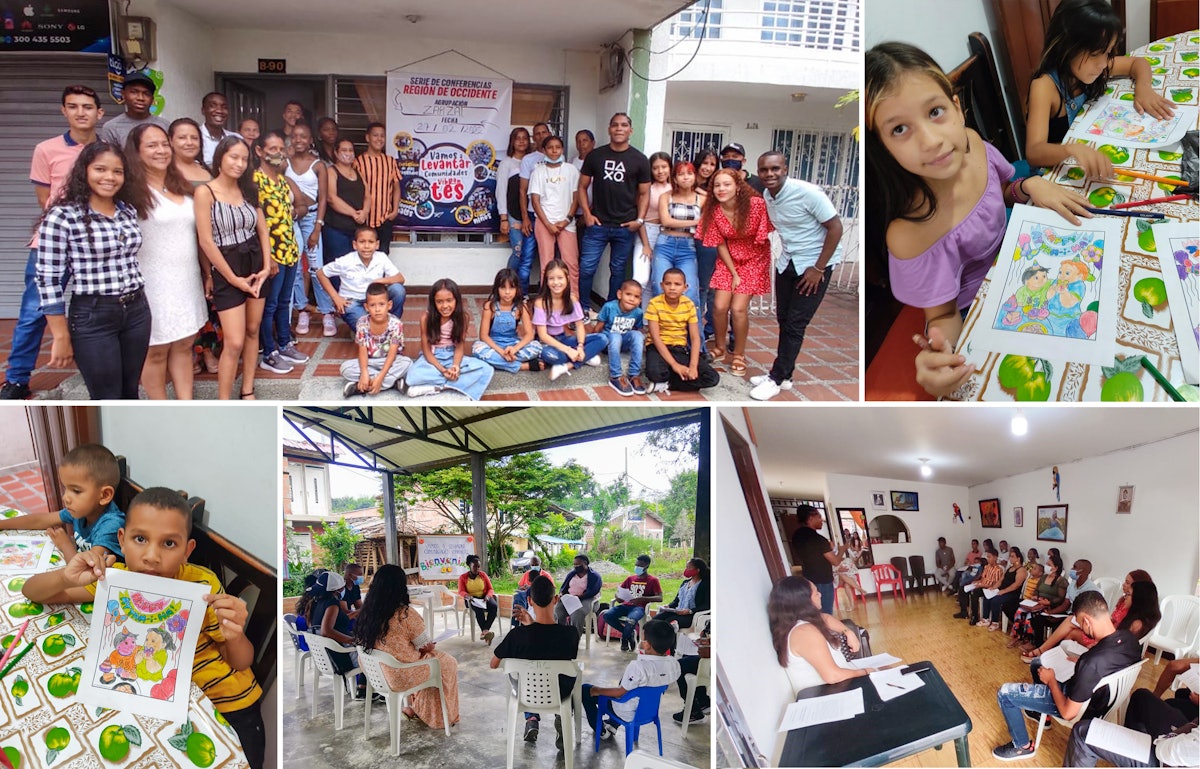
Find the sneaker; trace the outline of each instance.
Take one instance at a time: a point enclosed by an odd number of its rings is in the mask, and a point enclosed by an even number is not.
[[[22,400],[29,399],[31,395],[31,391],[27,383],[5,382],[0,389],[0,400]]]
[[[605,740],[612,739],[616,734],[617,730],[618,729],[605,719],[601,727],[600,739]]]
[[[556,734],[555,746],[558,751],[563,751],[564,747],[563,742],[561,715],[556,714],[554,717],[554,723]]]
[[[585,361],[585,365],[596,367],[600,366],[602,362],[601,356],[597,354],[593,356]]]
[[[617,392],[621,395],[627,397],[632,396],[635,392],[629,381],[624,376],[609,378],[609,385]]]
[[[646,387],[639,376],[633,376],[628,379],[634,395],[644,395],[647,391]]]
[[[753,387],[749,394],[752,399],[760,401],[770,400],[781,392],[781,387],[768,377],[764,380]]]
[[[989,620],[985,619],[982,619],[977,622],[973,623],[978,627],[986,627],[991,624]]]
[[[551,381],[554,381],[563,375],[569,372],[569,365],[564,363],[562,364],[556,364],[552,366],[549,371],[549,377]]]
[[[423,385],[409,386],[407,389],[407,395],[412,398],[420,397],[435,394],[439,392],[441,388],[439,386],[430,384],[431,385]]]
[[[670,394],[669,383],[667,382],[651,382],[646,385],[645,394],[657,393],[663,396],[667,396]]]
[[[772,381],[769,374],[755,375],[748,380],[752,387],[756,387],[766,381]],[[785,380],[777,385],[782,390],[789,390],[793,389],[793,380]]]
[[[993,757],[999,760],[1008,761],[1019,760],[1029,758],[1035,755],[1036,751],[1032,746],[1026,747],[1019,747],[1011,742],[996,748],[992,751]]]
[[[309,356],[298,350],[294,341],[289,343],[279,350],[278,353],[282,358],[291,363],[303,364],[309,361]]]
[[[278,374],[286,374],[291,372],[294,368],[288,362],[281,357],[278,350],[262,358],[260,364],[260,368]]]
[[[689,724],[703,723],[706,719],[705,714],[701,711],[694,709],[688,719]],[[676,723],[683,724],[684,711],[679,711],[673,715],[673,718]]]
[[[346,382],[343,388],[343,397],[348,398],[359,394],[358,381]]]
[[[536,743],[540,726],[538,718],[530,718],[526,720],[524,732],[524,741],[531,743]]]
[[[624,652],[628,651],[628,640],[622,636],[621,641],[621,651]]]
[[[325,314],[323,320],[323,336],[328,337],[335,336],[337,332],[336,323],[333,314]]]
[[[1001,629],[1001,623],[993,622],[988,626],[989,632],[993,632],[997,631]]]
[[[296,333],[299,335],[303,335],[308,333],[310,329],[310,313],[306,311],[299,312],[296,327]]]

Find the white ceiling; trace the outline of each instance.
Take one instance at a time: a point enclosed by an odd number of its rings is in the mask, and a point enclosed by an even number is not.
[[[186,10],[217,29],[235,27],[278,31],[295,30],[328,30],[342,33],[397,34],[397,47],[402,49],[401,36],[419,36],[424,39],[466,40],[501,43],[540,43],[551,37],[560,48],[598,48],[601,44],[615,41],[630,29],[649,29],[690,4],[692,0],[601,0],[593,3],[576,0],[511,0],[502,3],[491,0],[363,0],[340,4],[318,0],[171,0],[172,4]],[[420,16],[415,24],[404,18],[409,15]]]
[[[1073,406],[1024,409],[1030,429],[1022,439],[1011,435],[1010,420],[1017,410],[1012,407],[942,406],[900,407],[750,408],[749,412],[757,443],[757,453],[771,494],[824,497],[824,474],[833,473],[969,486],[1156,441],[1200,430],[1200,412],[1194,408],[1116,408]],[[929,457],[934,476],[921,479],[918,457]]]

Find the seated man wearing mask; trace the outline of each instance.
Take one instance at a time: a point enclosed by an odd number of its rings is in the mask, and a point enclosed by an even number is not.
[[[531,555],[527,569],[522,575],[517,590],[514,594],[512,604],[514,609],[519,606],[528,610],[529,606],[528,601],[530,585],[540,576],[545,576],[553,582],[553,576],[547,571],[543,571],[540,559],[537,555]],[[512,626],[516,628],[517,623],[515,610],[512,614]]]

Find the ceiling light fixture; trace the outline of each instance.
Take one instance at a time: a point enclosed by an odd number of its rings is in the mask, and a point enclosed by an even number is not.
[[[1024,436],[1028,430],[1028,422],[1021,409],[1018,409],[1016,415],[1012,417],[1011,424],[1011,431],[1014,436]]]
[[[920,471],[923,478],[930,478],[933,472],[929,464],[930,459],[922,457],[918,459],[921,463]]]

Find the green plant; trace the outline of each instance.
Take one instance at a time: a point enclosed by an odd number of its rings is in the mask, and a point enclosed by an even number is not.
[[[284,597],[298,596],[302,594],[304,587],[303,583],[304,577],[313,571],[313,564],[310,551],[301,547],[298,540],[290,529],[285,528],[285,542],[288,567],[288,578],[284,580]]]
[[[344,520],[339,519],[335,524],[327,525],[323,533],[314,535],[313,540],[319,547],[321,551],[317,560],[317,564],[338,573],[343,572],[346,565],[353,559],[355,547],[361,536],[352,530]]]

